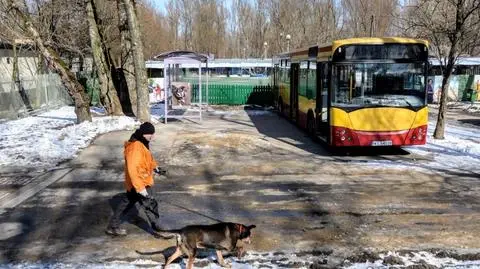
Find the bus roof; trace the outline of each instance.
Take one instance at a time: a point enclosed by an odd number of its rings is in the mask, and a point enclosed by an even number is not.
[[[281,53],[276,56],[278,58],[288,58],[296,56],[304,55],[308,55],[308,52],[310,48],[318,46],[316,45],[312,45],[310,46],[309,46],[293,50],[286,52]]]
[[[320,45],[314,45],[279,54],[274,58],[280,59],[291,58],[292,60],[296,59],[297,60],[304,59],[308,58],[308,53],[310,48],[318,47],[317,59],[324,59],[330,57],[335,51],[339,47],[344,45],[357,44],[374,44],[372,45],[381,44],[395,43],[412,44],[423,44],[428,47],[429,44],[427,40],[409,38],[397,37],[362,37],[358,38],[354,38],[335,40],[331,43]]]
[[[331,50],[333,52],[339,47],[344,45],[355,44],[373,44],[373,45],[393,43],[414,44],[423,44],[428,47],[428,41],[420,39],[407,38],[399,37],[366,37],[362,38],[352,38],[332,41]]]

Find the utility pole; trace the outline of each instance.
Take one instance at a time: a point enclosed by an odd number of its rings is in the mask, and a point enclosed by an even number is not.
[[[371,19],[370,30],[370,37],[372,37],[374,32],[374,15],[371,15]]]
[[[267,49],[268,43],[266,42],[264,42],[263,46],[264,44],[264,57],[262,58],[266,59],[267,57]]]
[[[286,35],[287,45],[287,52],[291,51],[290,50],[290,45],[291,35],[289,34]]]
[[[283,32],[281,33],[280,34],[280,52],[284,52],[283,41],[283,36],[284,36]]]

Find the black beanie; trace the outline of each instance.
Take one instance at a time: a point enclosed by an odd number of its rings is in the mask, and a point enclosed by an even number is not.
[[[148,134],[154,134],[155,132],[155,127],[149,122],[145,122],[140,125],[139,129],[138,129],[141,135]]]

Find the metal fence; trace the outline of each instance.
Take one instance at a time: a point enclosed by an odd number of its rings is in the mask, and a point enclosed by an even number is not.
[[[72,99],[67,92],[61,81],[59,76],[56,74],[43,74],[31,79],[23,79],[17,82],[12,81],[6,82],[0,82],[0,119],[14,119],[26,116],[33,112],[54,107],[73,104]]]
[[[265,106],[273,105],[274,97],[272,87],[268,85],[264,86],[260,85],[244,85],[214,84],[210,84],[208,87],[208,104],[217,105],[217,104],[230,105],[234,105],[253,104]],[[199,103],[199,84],[193,84],[192,90],[191,101],[193,103]],[[206,84],[202,83],[202,101],[207,99]]]

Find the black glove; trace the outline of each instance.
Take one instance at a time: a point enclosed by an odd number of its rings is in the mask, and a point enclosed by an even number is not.
[[[158,166],[154,169],[154,172],[159,175],[165,175],[167,171],[164,169]]]

